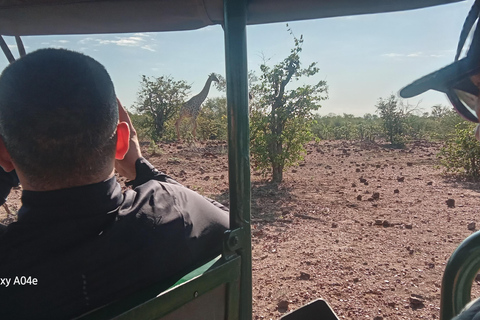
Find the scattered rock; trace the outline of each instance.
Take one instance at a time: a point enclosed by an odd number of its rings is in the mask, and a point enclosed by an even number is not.
[[[399,189],[395,189],[394,192],[394,194],[398,194],[399,193]]]
[[[206,152],[202,154],[202,157],[207,158],[213,158],[215,159],[219,157],[214,154],[210,152]]]
[[[363,177],[359,178],[360,183],[365,183],[368,181],[364,178]]]
[[[453,199],[448,199],[446,202],[447,206],[450,208],[454,208],[455,206],[455,200]]]
[[[292,169],[292,173],[297,173],[297,170],[296,169]]]
[[[476,228],[476,223],[474,222],[470,222],[467,227],[469,229],[467,230],[474,231]]]
[[[360,201],[362,200],[362,195],[358,195],[356,199]]]
[[[408,167],[413,166],[413,163],[411,162],[407,162],[407,166],[410,166]]]
[[[331,227],[333,228],[337,228],[338,226],[338,224],[334,222],[333,222]]]
[[[352,187],[357,187],[356,183],[352,183]]]
[[[277,309],[280,313],[284,313],[288,311],[289,303],[289,301],[285,300],[280,300],[277,304]]]
[[[410,307],[413,309],[417,309],[422,308],[424,307],[424,303],[425,299],[420,295],[415,294],[411,294],[411,295],[409,298],[410,303]]]
[[[406,177],[397,177],[397,181],[400,182],[404,182],[405,178]]]
[[[310,274],[304,272],[300,272],[300,277],[299,275],[298,279],[303,280],[309,280],[310,278]]]
[[[203,180],[208,181],[210,178],[210,176],[205,176],[203,179]]]
[[[378,192],[374,192],[372,196],[372,197],[374,200],[378,200],[380,197],[380,193]]]
[[[383,220],[377,219],[375,221],[375,225],[383,225]]]
[[[433,185],[433,183],[434,182],[431,181],[427,182],[427,185]]]
[[[388,222],[390,221],[384,220],[382,224],[384,228],[385,227],[389,227],[392,225]]]
[[[411,224],[405,224],[405,228],[408,229],[412,229],[413,227],[413,225]]]
[[[170,159],[168,159],[167,162],[167,164],[176,165],[176,164],[180,164],[180,161],[178,159],[174,158]]]
[[[360,172],[361,171],[360,168],[356,168],[356,172]]]

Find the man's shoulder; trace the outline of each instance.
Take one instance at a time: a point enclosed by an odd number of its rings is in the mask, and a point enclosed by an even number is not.
[[[227,210],[227,208],[213,200],[209,199],[190,189],[180,184],[154,180],[150,180],[132,189],[125,192],[125,199],[124,204],[127,206],[135,206],[139,205],[146,206],[152,206],[162,210],[171,209],[189,213],[207,211],[215,211],[220,210],[224,215]]]
[[[138,219],[144,219],[146,218],[159,224],[169,224],[176,220],[181,220],[186,228],[193,228],[194,232],[202,232],[207,229],[216,230],[222,232],[228,228],[229,222],[229,218],[227,208],[221,204],[213,200],[206,198],[198,193],[179,184],[175,184],[155,180],[151,180],[142,184],[131,190],[125,191],[125,199],[123,204],[119,211],[119,218],[132,214]]]

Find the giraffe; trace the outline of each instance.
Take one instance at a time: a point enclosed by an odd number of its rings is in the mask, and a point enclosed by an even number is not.
[[[178,118],[175,123],[177,138],[178,142],[180,139],[179,126],[184,117],[191,117],[193,125],[192,136],[196,139],[197,118],[200,112],[201,106],[208,94],[212,81],[219,82],[217,76],[213,73],[209,75],[209,76],[201,92],[191,98],[182,105],[180,109],[180,114]]]

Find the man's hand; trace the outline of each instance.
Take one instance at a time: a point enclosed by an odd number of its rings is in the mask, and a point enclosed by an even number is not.
[[[126,122],[130,129],[130,133],[129,148],[127,152],[122,160],[115,160],[115,168],[119,174],[127,178],[127,179],[134,180],[136,177],[136,173],[135,164],[138,158],[142,157],[139,143],[136,131],[132,124],[131,120],[127,112],[121,104],[117,98],[119,114],[119,122]]]

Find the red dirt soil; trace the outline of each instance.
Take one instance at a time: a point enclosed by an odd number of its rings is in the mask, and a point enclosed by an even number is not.
[[[446,261],[460,242],[472,233],[470,222],[478,222],[480,184],[444,176],[438,166],[437,153],[441,144],[419,141],[400,151],[373,143],[334,141],[324,141],[317,144],[308,144],[308,153],[301,165],[287,170],[281,185],[270,185],[264,177],[252,170],[253,315],[253,319],[277,319],[284,314],[318,298],[325,298],[341,319],[439,319],[441,281]],[[192,189],[228,205],[228,170],[226,146],[224,142],[199,142],[194,145],[180,144],[160,144],[160,154],[153,155],[145,149],[144,155],[158,168]],[[21,190],[13,190],[7,203],[12,213],[19,209]],[[0,213],[0,221],[8,222],[16,217],[7,217],[3,207]],[[474,283],[473,294],[478,295],[480,286]],[[446,202],[449,198],[455,201],[454,207],[449,207]]]

